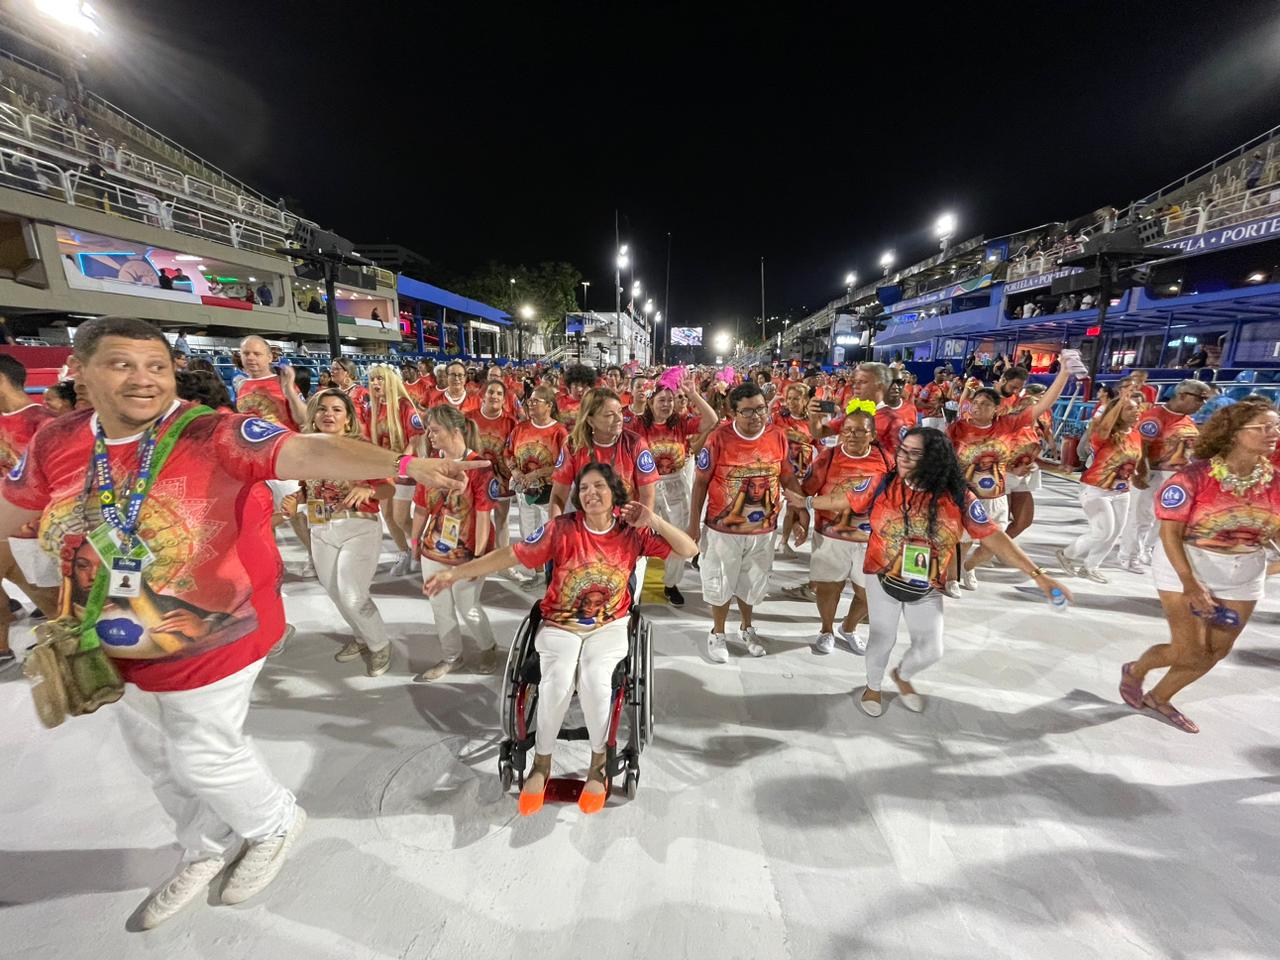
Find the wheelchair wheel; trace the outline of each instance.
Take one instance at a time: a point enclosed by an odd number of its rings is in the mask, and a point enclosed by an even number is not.
[[[501,785],[504,792],[509,790],[514,780],[514,772],[511,762],[500,758],[499,763],[499,773]]]
[[[639,778],[639,774],[638,770],[628,770],[626,776],[624,784],[624,792],[628,800],[634,800],[638,790]]]
[[[516,735],[515,712],[515,675],[520,666],[525,648],[525,639],[530,619],[526,617],[521,623],[514,642],[509,649],[505,668],[503,672],[500,694],[501,726],[504,737],[509,740],[514,739]]]
[[[654,679],[652,625],[646,621],[644,626],[643,675],[643,706],[645,723],[642,744],[647,747],[652,742],[654,725],[654,699],[653,695]]]

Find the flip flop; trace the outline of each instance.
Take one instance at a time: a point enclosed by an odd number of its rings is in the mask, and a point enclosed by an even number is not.
[[[1119,689],[1120,695],[1123,701],[1132,708],[1138,710],[1142,709],[1144,694],[1142,687],[1142,681],[1132,676],[1131,669],[1133,662],[1129,662],[1122,665],[1122,674]]]
[[[1171,725],[1185,732],[1193,734],[1201,732],[1198,726],[1168,702],[1161,703],[1149,694],[1142,698],[1142,706],[1156,713]]]

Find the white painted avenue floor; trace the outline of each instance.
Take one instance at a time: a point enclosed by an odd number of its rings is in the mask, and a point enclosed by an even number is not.
[[[882,719],[864,717],[849,694],[863,682],[862,661],[843,649],[823,658],[810,652],[817,614],[808,604],[771,598],[758,618],[771,655],[755,661],[732,645],[729,665],[709,665],[694,649],[707,621],[694,570],[686,575],[684,610],[646,605],[656,628],[657,729],[634,802],[617,795],[597,817],[563,805],[523,819],[496,777],[498,679],[457,673],[438,685],[411,685],[409,676],[437,658],[430,609],[412,578],[374,584],[398,651],[390,674],[370,681],[361,663],[335,664],[340,618],[316,584],[289,578],[284,588],[296,638],[263,672],[248,723],[260,750],[310,814],[309,825],[282,874],[264,894],[237,908],[201,902],[151,933],[130,932],[128,918],[178,863],[171,828],[122,748],[115,705],[50,732],[39,728],[19,669],[0,674],[0,957],[24,958],[563,958],[917,958],[923,960],[1196,958],[1234,960],[1280,957],[1280,582],[1276,582],[1234,654],[1178,701],[1205,732],[1192,737],[1123,707],[1116,692],[1120,664],[1166,634],[1150,578],[1108,568],[1109,587],[1069,580],[1078,598],[1067,616],[1052,616],[1036,591],[1012,570],[984,569],[979,592],[947,604],[947,655],[916,682],[929,701],[924,715],[908,713],[888,695]],[[1041,562],[1084,525],[1072,482],[1052,478],[1037,496],[1040,518],[1021,542]],[[483,593],[501,643],[507,642],[534,595],[497,579]],[[557,769],[582,772],[586,745],[566,743],[557,753]],[[776,566],[778,588],[804,580],[807,554]]]

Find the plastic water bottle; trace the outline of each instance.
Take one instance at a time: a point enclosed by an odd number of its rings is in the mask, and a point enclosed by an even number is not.
[[[1066,596],[1060,589],[1055,587],[1051,592],[1047,602],[1052,612],[1064,615],[1067,611],[1068,603]]]

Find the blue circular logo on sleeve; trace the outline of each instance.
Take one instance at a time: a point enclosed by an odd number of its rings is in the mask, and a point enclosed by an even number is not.
[[[500,495],[500,485],[498,479],[495,477],[490,480],[488,491],[489,499],[498,499]]]
[[[25,450],[23,454],[7,475],[10,481],[19,481],[23,475],[27,461],[27,453]]]
[[[416,412],[411,415],[410,424],[414,429],[423,430],[423,424],[420,415]]]
[[[637,460],[637,468],[640,473],[647,474],[653,473],[656,469],[656,464],[654,458],[649,450],[643,450],[640,454]]]
[[[545,533],[546,527],[545,524],[538,527],[538,528],[526,537],[524,542],[531,544],[535,544],[541,540]]]
[[[699,470],[707,470],[710,465],[710,452],[705,446],[699,452],[696,459],[696,465]]]
[[[557,469],[563,465],[565,461],[565,449],[566,448],[562,447],[555,463],[555,467]]]
[[[863,493],[871,486],[871,477],[865,477],[856,483],[852,488],[854,493]]]
[[[1161,506],[1168,509],[1176,509],[1182,506],[1188,498],[1187,492],[1181,485],[1174,483],[1169,483],[1162,491],[1160,497]]]
[[[985,524],[989,522],[989,515],[979,500],[975,499],[970,504],[968,508],[968,515],[973,522],[979,524]]]
[[[247,441],[253,443],[259,443],[279,434],[287,432],[287,427],[259,418],[253,417],[244,421],[241,427],[242,437]]]
[[[1139,431],[1141,435],[1149,439],[1156,438],[1159,434],[1159,424],[1153,420],[1144,420],[1139,426]]]

